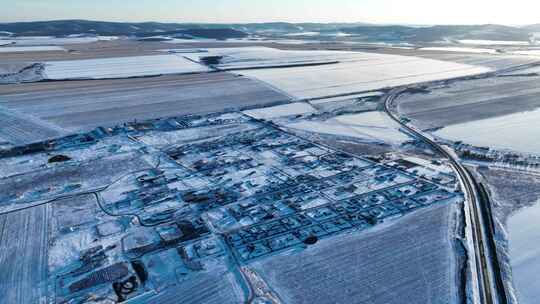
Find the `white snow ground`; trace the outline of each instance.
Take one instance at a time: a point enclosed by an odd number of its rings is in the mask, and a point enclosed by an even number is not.
[[[527,50],[515,51],[511,53],[513,54],[523,55],[534,56],[540,56],[540,49],[532,49],[531,50]]]
[[[328,103],[341,102],[347,100],[364,98],[371,97],[379,97],[384,95],[384,93],[382,92],[367,92],[369,93],[365,93],[350,95],[338,97],[334,97],[321,99],[312,100],[308,101],[313,105],[317,106],[316,105]]]
[[[364,113],[338,116],[324,121],[311,121],[307,120],[286,124],[288,128],[311,132],[363,139],[369,142],[382,142],[399,144],[410,139],[404,134],[398,131],[398,127],[384,114],[380,112],[366,112]]]
[[[456,205],[442,205],[416,212],[393,223],[384,224],[372,230],[323,240],[303,251],[292,254],[287,252],[253,263],[253,267],[272,289],[277,293],[284,303],[370,303],[374,304],[411,303],[459,303],[456,287],[457,274],[453,244],[453,221]]]
[[[16,42],[12,40],[8,40],[0,39],[0,46],[3,46],[13,44]]]
[[[250,110],[243,111],[244,114],[251,116],[258,119],[268,119],[282,117],[297,115],[302,115],[315,112],[317,110],[310,105],[311,104],[298,102],[299,103],[294,103],[265,108],[261,108]]]
[[[44,78],[53,80],[74,79],[98,79],[121,78],[144,76],[151,76],[167,74],[181,74],[207,72],[209,68],[189,60],[183,57],[170,54],[172,55],[159,55],[143,56],[80,60],[56,61],[46,62],[44,74]]]
[[[509,41],[489,40],[459,40],[458,42],[462,44],[479,45],[529,45],[530,43],[531,42],[525,41]]]
[[[67,50],[62,47],[58,46],[25,46],[21,47],[0,47],[0,53],[14,53],[33,52],[56,51],[65,51]]]
[[[299,99],[306,99],[322,97],[331,97],[342,94],[351,93],[357,93],[390,87],[409,84],[464,76],[489,72],[490,68],[430,59],[396,55],[354,52],[322,51],[280,51],[267,48],[246,48],[236,50],[235,53],[221,53],[217,51],[211,51],[228,56],[224,64],[218,67],[239,68],[243,65],[251,67],[267,67],[278,63],[282,65],[305,63],[338,62],[340,63],[311,66],[241,70],[237,73],[263,81]]]
[[[242,38],[222,40],[210,39],[188,39],[172,38],[174,39],[163,42],[172,44],[189,43],[206,43],[210,42],[229,43],[266,43],[270,44],[274,43],[296,45],[305,44],[311,42],[306,40],[284,39],[273,39],[257,37],[250,37],[246,38]]]
[[[84,37],[68,37],[62,38],[43,36],[33,36],[31,37],[19,37],[21,38],[10,37],[9,36],[7,40],[14,42],[18,46],[43,46],[62,45],[77,44],[90,43],[100,41],[104,41],[118,39],[118,37],[110,36]],[[0,38],[0,45],[2,40]]]
[[[210,48],[206,54],[195,53],[185,55],[195,61],[200,61],[202,57],[213,56],[224,56],[220,63],[215,66],[223,70],[238,69],[272,67],[313,64],[322,64],[332,62],[339,60],[349,60],[351,52],[325,51],[301,51],[281,50],[268,47],[243,47],[239,48]]]
[[[424,48],[420,48],[420,50],[427,51],[434,51],[453,52],[457,52],[476,53],[484,53],[497,54],[497,50],[493,49],[485,48],[479,48],[459,47],[426,47]]]

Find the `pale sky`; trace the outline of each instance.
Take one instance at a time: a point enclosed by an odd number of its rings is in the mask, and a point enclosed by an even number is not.
[[[69,19],[83,19],[117,21],[137,21],[190,22],[219,23],[285,21],[288,22],[359,22],[425,24],[482,24],[487,23],[510,24],[525,24],[540,23],[540,0],[362,0],[0,0],[0,22]]]

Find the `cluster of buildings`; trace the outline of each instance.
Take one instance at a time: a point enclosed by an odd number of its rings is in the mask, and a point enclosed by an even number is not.
[[[346,232],[362,230],[377,225],[386,219],[400,216],[420,208],[462,198],[457,190],[455,176],[399,157],[375,159],[362,158],[334,150],[288,133],[272,125],[253,120],[239,113],[218,115],[183,117],[131,123],[112,128],[99,128],[91,132],[22,147],[0,150],[0,158],[51,152],[59,156],[66,150],[86,149],[106,138],[124,137],[143,158],[155,160],[150,168],[123,173],[121,178],[87,196],[85,205],[78,202],[53,205],[57,213],[68,216],[73,211],[71,220],[63,219],[53,233],[55,242],[74,249],[67,255],[76,257],[60,262],[52,271],[56,300],[74,303],[92,298],[113,298],[119,301],[153,296],[169,286],[188,280],[196,273],[212,271],[209,261],[224,263],[231,257],[243,264],[292,248],[306,248],[324,238]],[[54,162],[73,161],[66,156],[56,158]]]

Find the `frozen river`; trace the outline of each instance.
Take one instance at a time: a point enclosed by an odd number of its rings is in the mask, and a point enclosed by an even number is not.
[[[532,111],[519,113],[465,123],[448,126],[436,132],[435,135],[452,140],[460,140],[466,143],[478,146],[485,146],[497,148],[510,149],[523,152],[540,154],[540,141],[538,135],[540,128],[540,109]]]
[[[540,202],[534,206],[522,210],[510,217],[508,224],[510,251],[511,262],[514,280],[514,284],[517,290],[519,299],[521,304],[533,304],[540,303],[540,288],[538,288],[538,282],[540,270]]]
[[[540,140],[538,132],[540,128],[540,109],[536,110],[448,126],[434,133],[438,136],[452,140],[460,140],[471,145],[507,149],[529,153],[540,154]],[[521,304],[533,304],[540,303],[540,289],[538,285],[540,270],[540,201],[534,206],[521,210],[509,218],[508,222],[510,258],[513,274],[514,284]]]

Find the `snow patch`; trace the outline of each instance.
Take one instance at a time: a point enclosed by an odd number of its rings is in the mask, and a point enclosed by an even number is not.
[[[66,49],[62,47],[58,46],[27,46],[25,47],[4,47],[0,48],[0,53],[15,53],[34,52],[57,51],[66,51]]]
[[[405,134],[401,133],[391,120],[382,113],[378,112],[368,112],[359,114],[338,116],[334,118],[323,121],[308,121],[306,120],[285,125],[289,128],[318,133],[357,138],[372,142],[383,142],[399,144],[409,139]]]
[[[62,61],[56,61],[46,62],[44,74],[46,79],[60,80],[65,79],[97,79],[120,78],[144,76],[152,76],[166,74],[176,74],[197,73],[210,71],[207,67],[200,65],[180,56],[172,55],[152,55],[150,56],[122,57],[116,58],[93,59]]]
[[[56,45],[60,45],[79,44],[90,43],[104,40],[105,41],[117,39],[119,38],[115,36],[106,36],[84,37],[69,37],[61,38],[46,36],[30,36],[28,37],[24,37],[16,38],[10,37],[9,41],[10,40],[14,42],[18,46],[39,46]]]
[[[266,108],[262,108],[251,110],[243,111],[243,113],[252,117],[259,119],[268,119],[287,116],[300,115],[316,112],[316,109],[309,104],[305,103],[298,102],[298,103],[287,104],[283,105]]]
[[[489,40],[458,40],[458,42],[462,44],[477,45],[528,45],[531,44],[527,41],[509,41]]]
[[[458,47],[424,47],[426,48],[421,48],[418,50],[429,51],[437,51],[456,52],[477,53],[481,53],[498,54],[497,50],[493,49],[483,48],[478,48]]]

